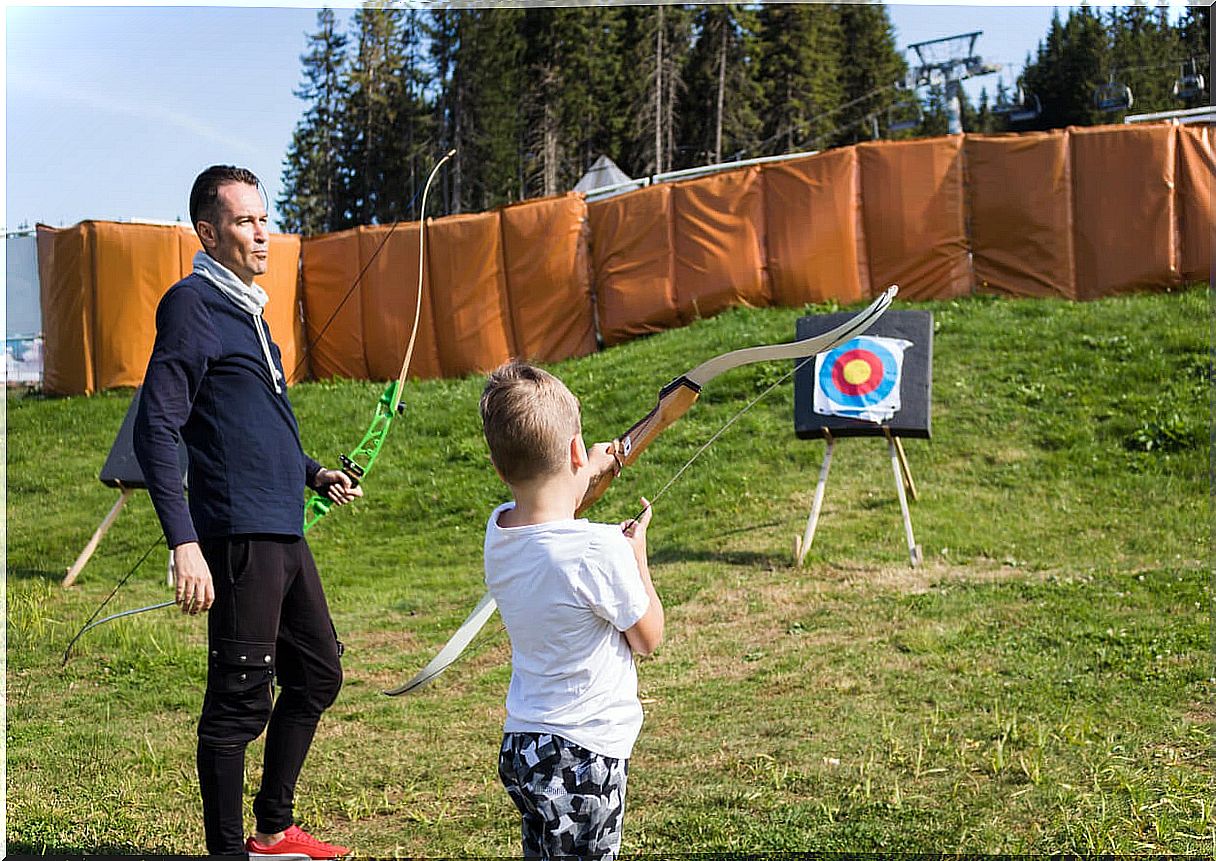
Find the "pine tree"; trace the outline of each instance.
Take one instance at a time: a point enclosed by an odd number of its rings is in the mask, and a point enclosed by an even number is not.
[[[520,111],[523,76],[522,9],[499,8],[495,9],[438,9],[432,15],[429,36],[437,93],[434,103],[436,131],[444,150],[455,147],[456,153],[443,181],[443,209],[450,213],[484,210],[525,197],[523,169],[523,141],[525,120]]]
[[[842,103],[842,89],[839,67],[843,35],[839,9],[825,5],[777,4],[762,6],[758,14],[760,29],[759,77],[763,88],[762,115],[764,119],[762,151],[772,154],[798,151],[830,137],[839,128],[833,113]]]
[[[392,221],[400,216],[406,190],[402,170],[405,159],[398,140],[394,136],[402,101],[400,69],[403,55],[400,39],[401,11],[390,7],[369,6],[358,8],[353,19],[356,49],[350,70],[344,125],[347,131],[344,211],[349,224],[368,224]]]
[[[1027,66],[1023,74],[1024,87],[1039,96],[1043,110],[1038,119],[1027,123],[1027,127],[1038,129],[1059,128],[1071,125],[1089,125],[1109,121],[1110,115],[1098,111],[1094,102],[1095,91],[1101,84],[1108,83],[1110,74],[1109,41],[1105,27],[1099,15],[1086,6],[1070,11],[1066,22],[1061,23],[1058,13],[1054,14],[1047,36],[1039,44],[1035,61]]]
[[[1188,6],[1177,24],[1180,56],[1185,57],[1188,62],[1188,71],[1203,77],[1205,85],[1202,91],[1184,98],[1181,107],[1192,108],[1210,104],[1212,89],[1210,55],[1210,18],[1211,6],[1203,6]]]
[[[934,84],[928,88],[927,94],[922,103],[923,114],[913,137],[929,137],[946,135],[949,131],[949,122],[946,96],[944,87],[939,84]]]
[[[426,93],[429,77],[423,48],[427,33],[418,12],[405,12],[399,27],[400,65],[392,72],[397,79],[394,86],[398,101],[390,125],[389,133],[393,152],[402,162],[392,166],[389,172],[404,193],[402,198],[395,201],[384,211],[396,219],[417,219],[420,200],[417,195],[439,151],[434,142],[435,136],[433,112]]]
[[[761,123],[759,117],[760,86],[755,77],[754,47],[757,24],[755,12],[739,4],[699,6],[693,22],[694,41],[682,76],[687,86],[686,107],[680,118],[680,141],[686,146],[678,152],[677,165],[683,167],[719,163],[725,158],[737,157],[753,149],[758,142]]]
[[[1168,110],[1181,106],[1173,99],[1173,85],[1179,73],[1182,53],[1177,32],[1169,25],[1166,9],[1155,10],[1132,6],[1112,9],[1108,17],[1108,31],[1111,37],[1110,61],[1113,72],[1129,86],[1134,96],[1134,113]]]
[[[839,67],[842,107],[833,117],[837,129],[828,140],[834,145],[846,145],[873,138],[872,119],[884,118],[900,95],[891,85],[904,79],[908,66],[897,48],[893,30],[886,8],[880,4],[843,4],[838,7],[841,31],[841,42]]]
[[[561,74],[563,81],[560,111],[564,158],[559,172],[563,188],[572,187],[600,154],[608,154],[616,161],[627,142],[628,101],[620,82],[625,73],[623,54],[624,21],[619,7],[598,6],[556,10],[554,25],[562,33]]]
[[[331,231],[339,225],[338,205],[341,159],[341,113],[345,95],[346,37],[337,31],[333,10],[324,7],[317,14],[317,32],[308,37],[308,51],[302,55],[303,81],[294,94],[309,105],[294,132],[282,174],[282,192],[276,202],[280,214],[278,227],[282,230],[307,235]]]
[[[629,63],[639,74],[629,92],[630,111],[635,118],[628,172],[632,175],[661,173],[672,169],[676,147],[676,130],[684,88],[681,74],[691,37],[691,17],[688,10],[675,6],[649,6],[623,9],[625,44],[631,47]]]

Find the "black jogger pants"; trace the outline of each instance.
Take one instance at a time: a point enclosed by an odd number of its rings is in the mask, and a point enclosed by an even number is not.
[[[198,729],[197,760],[208,854],[244,855],[243,790],[245,749],[268,725],[261,786],[253,805],[258,830],[273,834],[292,825],[294,789],[322,712],[335,701],[342,683],[340,648],[314,561],[302,536],[246,535],[199,541],[211,572],[216,595],[208,620],[208,682]],[[275,701],[272,686],[276,678],[281,691]]]

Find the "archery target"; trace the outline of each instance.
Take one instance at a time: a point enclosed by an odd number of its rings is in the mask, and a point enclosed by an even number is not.
[[[816,358],[814,411],[826,415],[839,415],[879,422],[891,418],[899,408],[899,389],[903,352],[912,343],[904,340],[863,336],[851,340]]]

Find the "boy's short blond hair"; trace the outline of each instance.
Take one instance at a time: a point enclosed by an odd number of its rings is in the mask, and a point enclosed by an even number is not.
[[[560,380],[544,370],[518,360],[511,360],[489,374],[480,402],[483,431],[495,466],[508,484],[521,483],[556,473],[569,464],[569,441],[581,433],[579,401]]]

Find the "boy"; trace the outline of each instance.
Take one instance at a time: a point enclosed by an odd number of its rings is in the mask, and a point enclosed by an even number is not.
[[[499,506],[488,519],[485,542],[485,580],[504,620],[512,647],[512,671],[499,767],[500,778],[522,817],[523,856],[530,858],[567,857],[613,859],[620,849],[628,760],[643,720],[633,654],[648,655],[662,642],[665,615],[648,570],[645,535],[651,515],[649,503],[637,521],[619,527],[574,518],[591,480],[616,465],[610,445],[598,444],[589,452],[583,443],[578,401],[560,381],[543,370],[513,360],[491,373],[479,404],[484,432],[496,471],[510,488],[515,501]]]

